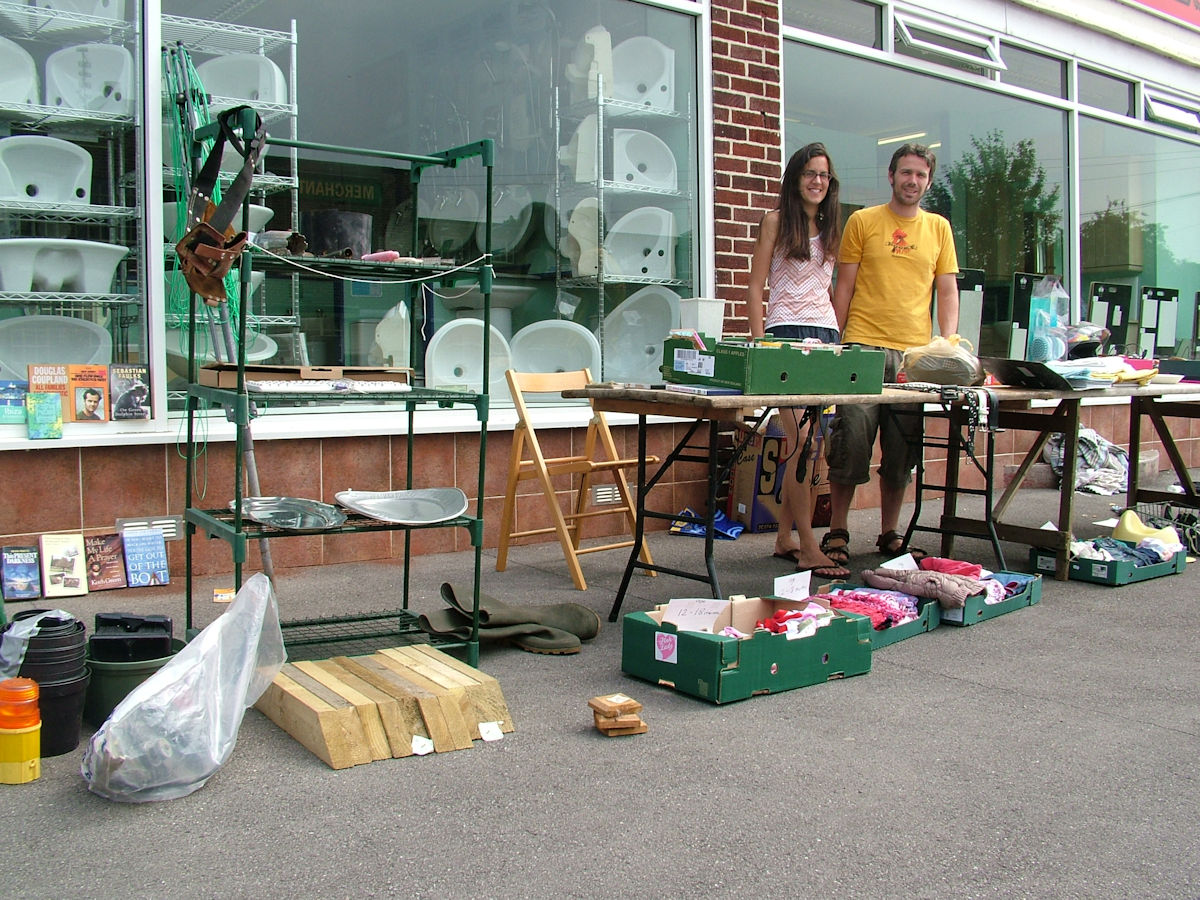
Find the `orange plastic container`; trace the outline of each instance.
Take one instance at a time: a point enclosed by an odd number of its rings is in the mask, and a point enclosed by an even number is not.
[[[39,701],[39,685],[31,678],[16,677],[0,681],[0,728],[9,730],[26,728],[40,723]]]
[[[39,687],[36,681],[28,678],[10,678],[0,682],[0,783],[7,784],[27,783],[40,777],[40,761],[41,723],[39,705]]]

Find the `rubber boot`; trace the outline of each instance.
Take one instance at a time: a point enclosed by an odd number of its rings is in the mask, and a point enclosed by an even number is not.
[[[554,655],[579,653],[581,648],[580,640],[576,635],[556,628],[531,622],[526,622],[497,626],[485,626],[481,623],[478,634],[480,642],[508,641],[526,651]],[[420,615],[418,621],[421,629],[430,634],[466,641],[470,639],[471,619],[452,607]]]
[[[480,597],[480,628],[510,625],[531,622],[568,632],[585,641],[595,638],[601,628],[601,617],[588,607],[572,602],[557,603],[540,606],[519,606],[507,604],[481,592]],[[472,588],[443,583],[440,589],[442,598],[448,605],[469,618],[471,614],[470,597]]]

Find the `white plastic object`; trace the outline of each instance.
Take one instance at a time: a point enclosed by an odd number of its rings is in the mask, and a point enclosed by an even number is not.
[[[659,110],[675,111],[675,51],[649,36],[636,36],[623,41],[612,50],[613,78],[612,96],[616,99]],[[615,107],[611,114],[620,115],[623,111]]]
[[[0,37],[0,103],[7,105],[37,105],[39,101],[38,79],[37,66],[32,56],[20,45],[4,37]]]
[[[81,773],[93,793],[120,802],[146,802],[183,797],[200,788],[231,756],[246,711],[265,693],[286,660],[276,601],[269,578],[255,572],[238,591],[230,606],[163,666],[120,701],[89,742],[82,758]]]
[[[380,364],[387,366],[406,367],[411,366],[411,324],[406,303],[396,303],[374,327],[374,343],[380,358]]]
[[[680,327],[695,330],[702,334],[719,339],[723,336],[723,332],[726,304],[724,300],[709,298],[687,298],[679,300],[680,310]]]
[[[571,177],[578,183],[594,182],[598,177],[597,160],[597,115],[589,114],[578,124],[567,145],[559,148],[559,161],[568,171]]]
[[[288,100],[288,87],[284,74],[278,65],[268,57],[256,54],[233,54],[214,58],[198,65],[196,71],[205,90],[214,98],[209,109],[214,113],[245,103],[287,104]]]
[[[7,199],[65,204],[89,204],[92,170],[92,157],[85,149],[69,141],[46,136],[32,135],[17,135],[0,140],[0,199]]]
[[[601,347],[595,335],[582,325],[567,320],[552,319],[532,323],[519,330],[511,340],[512,368],[519,372],[560,372],[571,371],[586,367],[597,376],[601,370]]]
[[[426,385],[430,388],[466,389],[477,392],[482,389],[482,363],[483,323],[481,319],[463,318],[450,321],[437,330],[428,344],[425,355]],[[491,328],[489,362],[489,393],[506,391],[505,370],[511,366],[511,354],[509,344],[494,324]]]
[[[54,52],[46,59],[45,74],[45,104],[51,106],[130,116],[133,112],[133,59],[129,49],[111,44],[82,44],[63,48]]]
[[[604,247],[608,254],[607,263],[615,274],[666,279],[674,278],[674,256],[676,239],[673,216],[669,211],[659,207],[640,207],[623,216],[613,225],[605,239]]]
[[[675,191],[678,185],[677,162],[668,145],[655,134],[639,129],[613,129],[613,181],[624,185],[649,187],[662,190]]]
[[[493,202],[492,252],[497,254],[512,251],[521,245],[529,233],[532,219],[533,203],[532,197],[528,189],[520,185],[505,185],[495,192]],[[485,247],[486,229],[486,221],[480,221],[476,229],[476,243],[479,248]]]
[[[593,196],[580,201],[571,212],[567,224],[566,232],[560,244],[560,252],[570,261],[573,273],[576,277],[597,274],[600,249],[598,245],[599,211],[599,200]]]
[[[163,203],[163,228],[164,240],[173,243],[183,234],[175,230],[179,227],[179,215],[185,214],[186,204],[177,200]],[[252,204],[249,208],[250,225],[249,232],[256,233],[262,231],[274,215],[274,211],[268,206]],[[234,221],[233,226],[240,229],[241,217],[240,211]]]
[[[571,61],[564,67],[564,75],[570,89],[570,102],[575,103],[597,97],[598,76],[603,78],[606,89],[610,90],[613,79],[613,53],[610,33],[602,26],[594,26],[585,33],[576,46]]]
[[[481,212],[481,204],[478,194],[468,186],[451,189],[441,194],[432,205],[428,227],[429,239],[439,253],[452,253],[464,246],[475,232]]]
[[[603,376],[606,381],[649,383],[662,380],[661,370],[663,346],[671,329],[680,327],[679,296],[664,286],[649,285],[633,293],[606,316],[602,324]]]
[[[0,320],[0,380],[27,380],[28,365],[46,363],[109,364],[112,360],[112,339],[107,329],[89,319],[54,315],[31,315]]]
[[[118,245],[82,240],[43,238],[11,238],[0,240],[0,290],[7,292],[73,292],[89,294],[102,294],[110,291],[117,266],[129,252],[129,248]]]
[[[511,312],[529,299],[535,291],[535,287],[525,284],[493,283],[490,299],[492,315],[492,324],[507,340],[511,335]],[[456,313],[459,318],[479,318],[483,309],[483,295],[478,285],[448,287],[439,295],[444,305]]]
[[[188,349],[188,336],[185,328],[167,328],[165,332],[165,346],[168,368],[180,375],[187,373]],[[253,333],[246,351],[246,359],[248,363],[261,363],[278,353],[278,346],[275,340],[267,334],[258,332]],[[214,362],[217,358],[212,348],[210,336],[207,327],[198,323],[196,333],[196,349],[198,365]],[[221,353],[223,359],[227,354]]]

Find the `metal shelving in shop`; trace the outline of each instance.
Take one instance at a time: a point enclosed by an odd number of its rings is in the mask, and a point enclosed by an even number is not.
[[[429,168],[453,168],[477,160],[485,172],[486,193],[485,244],[478,258],[462,265],[417,259],[416,222],[411,223],[414,241],[412,262],[373,262],[349,259],[287,258],[247,247],[239,265],[243,286],[249,283],[252,266],[274,271],[301,271],[300,277],[328,276],[416,283],[424,280],[440,282],[470,274],[477,280],[483,299],[482,381],[479,391],[432,389],[413,383],[408,390],[370,394],[371,402],[393,404],[405,410],[408,452],[403,490],[413,491],[420,474],[414,472],[413,438],[415,413],[422,408],[472,406],[480,423],[478,479],[475,504],[453,518],[422,524],[383,521],[351,512],[343,525],[299,532],[262,524],[248,516],[243,488],[245,469],[243,447],[250,441],[251,421],[274,406],[346,401],[346,394],[247,390],[245,316],[240,317],[236,384],[225,388],[198,383],[197,359],[189,359],[187,417],[186,586],[188,630],[193,627],[193,539],[198,530],[230,544],[237,583],[240,587],[250,541],[282,538],[300,533],[325,535],[401,530],[405,531],[403,593],[400,609],[283,622],[283,633],[288,646],[395,637],[401,640],[420,640],[465,650],[470,664],[478,662],[478,617],[483,524],[484,468],[487,435],[491,308],[493,273],[491,249],[494,143],[489,139],[435,153],[419,154],[371,150],[287,140],[290,147],[321,152],[372,157],[387,164],[407,164],[416,214],[415,201],[422,173]],[[474,550],[473,619],[469,637],[464,640],[435,639],[424,634],[409,607],[410,591],[411,531],[449,527],[467,528]],[[201,509],[194,506],[194,473],[202,447],[197,438],[197,418],[210,405],[223,407],[238,433],[233,498],[227,509]],[[194,310],[187,327],[193,335],[197,323]]]

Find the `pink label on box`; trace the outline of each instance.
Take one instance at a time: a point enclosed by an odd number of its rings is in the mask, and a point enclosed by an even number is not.
[[[677,664],[678,635],[672,633],[662,632],[657,632],[655,636],[655,661]]]

